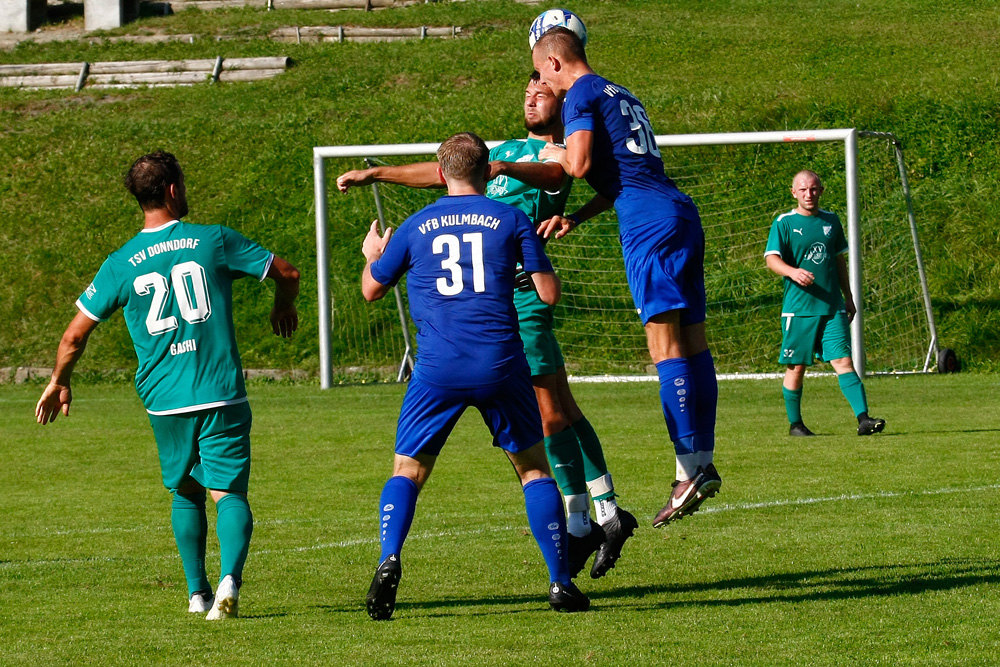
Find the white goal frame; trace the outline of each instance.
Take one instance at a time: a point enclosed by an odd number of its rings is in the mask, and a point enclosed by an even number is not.
[[[853,360],[855,368],[863,379],[866,374],[862,278],[863,274],[858,175],[858,137],[870,137],[888,140],[893,144],[905,198],[924,304],[931,338],[924,364],[924,373],[930,370],[938,352],[938,340],[912,206],[901,144],[892,134],[860,131],[856,128],[836,129],[771,132],[715,133],[654,136],[659,147],[668,147],[813,142],[844,142],[845,157],[846,197],[850,287],[854,296],[857,313],[851,325]],[[326,160],[330,158],[368,158],[394,156],[434,156],[441,143],[418,143],[414,144],[397,144],[313,147],[318,290],[320,377],[322,389],[330,388],[333,383],[333,367],[331,355],[332,307],[329,284],[328,228]],[[409,337],[407,314],[397,286],[396,298],[406,344],[399,375],[401,380],[408,366],[412,364],[412,349]],[[502,142],[486,142],[491,149]]]

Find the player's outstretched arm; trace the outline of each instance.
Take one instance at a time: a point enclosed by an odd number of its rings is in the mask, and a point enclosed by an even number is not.
[[[556,192],[561,190],[567,181],[565,172],[561,164],[557,162],[512,162],[495,160],[490,162],[489,180],[492,180],[500,176],[506,176],[515,179],[533,187],[550,192]]]
[[[384,236],[380,236],[378,230],[378,220],[374,220],[362,246],[362,252],[367,260],[362,275],[362,292],[365,299],[370,302],[380,299],[390,291],[391,286],[384,285],[373,278],[371,271],[371,264],[382,256],[392,234],[392,229],[388,227]]]
[[[596,194],[574,213],[564,216],[554,216],[540,223],[537,228],[537,233],[544,238],[549,238],[555,232],[555,238],[561,238],[580,224],[611,208],[614,203],[600,195]]]
[[[544,272],[533,272],[529,274],[533,284],[541,300],[548,305],[553,306],[557,304],[561,296],[561,282],[558,276],[553,272],[548,271]]]
[[[77,362],[84,352],[89,336],[99,323],[79,311],[65,331],[59,345],[55,367],[50,381],[36,405],[35,414],[37,423],[44,425],[55,420],[60,412],[68,417],[72,396],[70,382],[73,370]]]
[[[274,281],[276,286],[273,306],[270,316],[273,333],[279,336],[289,338],[297,330],[298,324],[297,310],[294,303],[299,291],[300,272],[295,267],[285,260],[275,255],[266,276]]]
[[[778,254],[768,254],[765,258],[767,267],[773,272],[783,277],[787,277],[801,287],[806,287],[814,283],[814,274],[804,269],[794,267],[788,264]]]
[[[337,178],[337,187],[342,193],[346,193],[350,187],[369,185],[376,182],[389,183],[418,188],[446,187],[440,175],[437,162],[423,162],[406,165],[379,166],[366,169],[349,171],[342,174]]]

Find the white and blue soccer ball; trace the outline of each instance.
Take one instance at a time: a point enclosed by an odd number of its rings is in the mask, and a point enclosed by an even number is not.
[[[563,9],[551,9],[540,14],[532,23],[529,34],[529,47],[533,48],[538,39],[546,32],[553,27],[564,27],[575,33],[581,40],[585,47],[587,43],[587,32],[583,21],[571,11]]]

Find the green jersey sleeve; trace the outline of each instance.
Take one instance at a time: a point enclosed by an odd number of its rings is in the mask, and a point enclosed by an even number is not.
[[[224,253],[227,266],[235,276],[249,275],[257,278],[261,281],[265,278],[273,259],[273,254],[235,231],[227,227],[220,227],[222,235]]]
[[[124,305],[119,282],[115,277],[110,257],[104,262],[93,280],[76,302],[78,309],[93,320],[100,322],[106,321],[115,311]]]
[[[765,256],[771,254],[776,254],[783,255],[783,249],[785,245],[784,240],[784,236],[782,232],[781,215],[772,222],[765,249]]]

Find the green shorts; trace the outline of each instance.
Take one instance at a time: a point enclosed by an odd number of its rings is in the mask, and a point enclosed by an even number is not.
[[[247,493],[250,470],[250,435],[252,416],[248,401],[238,404],[174,415],[148,415],[158,448],[164,487],[173,492],[189,479],[193,479],[207,489]]]
[[[515,291],[514,301],[518,316],[520,333],[530,370],[532,376],[555,374],[564,364],[563,356],[554,334],[554,308],[544,303],[534,290],[526,291]]]
[[[832,315],[804,316],[782,314],[783,334],[782,348],[780,353],[779,362],[786,365],[812,365],[816,356],[820,356],[825,361],[843,358],[851,356],[851,343],[848,319],[845,312],[841,311]]]

